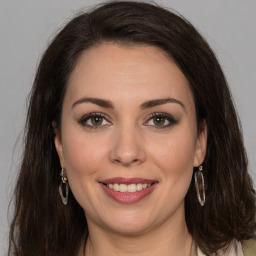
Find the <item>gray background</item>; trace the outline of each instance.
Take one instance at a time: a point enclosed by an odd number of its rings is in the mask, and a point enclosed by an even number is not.
[[[46,0],[42,1],[28,0],[0,0],[0,133],[0,207],[0,256],[7,247],[8,227],[11,214],[7,218],[7,211],[16,177],[22,151],[22,132],[25,120],[26,98],[30,90],[40,56],[46,47],[49,40],[62,24],[67,22],[79,8],[86,8],[102,1],[62,0]],[[245,144],[248,152],[251,173],[256,185],[256,119],[255,115],[256,75],[256,47],[256,0],[250,0],[207,0],[169,0],[156,2],[175,9],[187,18],[206,38],[217,55],[229,82],[243,126]]]

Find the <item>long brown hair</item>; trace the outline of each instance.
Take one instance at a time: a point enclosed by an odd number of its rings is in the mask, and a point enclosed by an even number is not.
[[[39,65],[31,93],[27,117],[23,159],[15,191],[15,210],[10,232],[9,255],[60,255],[76,255],[83,242],[88,237],[88,229],[83,210],[70,192],[68,205],[64,206],[59,198],[58,188],[60,181],[59,173],[61,168],[54,144],[54,134],[51,122],[55,121],[59,129],[62,105],[68,79],[81,53],[89,48],[105,42],[133,45],[149,45],[158,47],[165,51],[179,67],[189,82],[194,98],[199,127],[203,120],[207,123],[208,131],[208,141],[206,157],[204,163],[204,171],[206,182],[206,203],[202,208],[197,200],[194,182],[192,182],[185,199],[185,212],[188,229],[196,243],[206,255],[216,253],[218,249],[228,246],[232,239],[244,240],[254,237],[255,227],[255,192],[247,170],[247,159],[243,143],[240,126],[228,86],[220,66],[214,54],[206,42],[191,24],[179,15],[158,6],[146,3],[122,2],[108,2],[87,13],[81,13],[71,20],[58,34],[52,41],[45,52]]]

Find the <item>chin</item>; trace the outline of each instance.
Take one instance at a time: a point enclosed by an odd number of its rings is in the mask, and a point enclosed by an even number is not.
[[[151,225],[150,225],[147,223],[129,222],[126,223],[122,222],[123,223],[118,222],[120,223],[115,223],[115,225],[108,226],[111,231],[120,235],[124,235],[127,236],[132,235],[132,236],[136,235],[140,235],[145,233],[151,229]]]
[[[152,226],[154,226],[155,221],[145,214],[145,212],[139,212],[135,210],[129,211],[116,212],[114,213],[110,211],[105,215],[103,216],[99,216],[93,221],[89,221],[88,224],[91,223],[96,223],[96,226],[97,224],[99,228],[102,228],[111,232],[112,233],[114,233],[122,235],[134,235],[138,234],[139,235],[144,233],[151,229]],[[90,224],[89,227],[90,229]]]

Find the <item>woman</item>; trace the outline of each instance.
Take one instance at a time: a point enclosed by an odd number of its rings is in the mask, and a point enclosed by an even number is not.
[[[125,2],[109,2],[87,13],[80,14],[68,23],[53,40],[44,54],[38,69],[31,95],[27,119],[24,156],[15,192],[16,198],[15,213],[10,232],[9,255],[121,255],[223,255],[255,255],[255,192],[247,170],[247,160],[237,117],[224,75],[212,51],[202,37],[188,21],[160,7],[145,3]]]

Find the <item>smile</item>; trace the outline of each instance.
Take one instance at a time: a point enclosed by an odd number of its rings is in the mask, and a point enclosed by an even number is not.
[[[116,191],[124,193],[125,192],[133,193],[137,191],[140,191],[147,188],[151,186],[151,184],[144,183],[132,184],[126,185],[128,184],[121,184],[115,183],[113,184],[106,184],[107,187]]]
[[[127,204],[134,203],[140,201],[152,193],[156,187],[158,183],[157,181],[145,179],[137,178],[118,178],[118,177],[102,181],[98,184],[100,184],[107,195],[107,196],[116,201],[120,203],[124,203]]]

